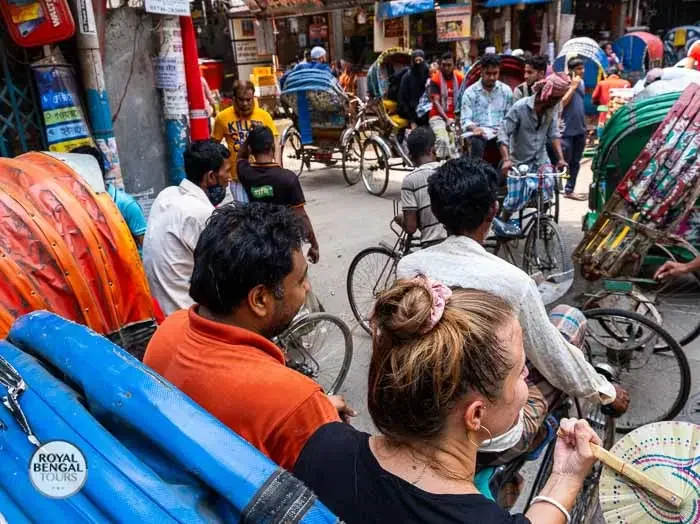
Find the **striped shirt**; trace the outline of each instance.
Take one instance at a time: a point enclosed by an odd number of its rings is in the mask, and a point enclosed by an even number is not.
[[[417,223],[421,233],[420,243],[423,248],[445,239],[447,235],[444,228],[435,217],[432,212],[430,198],[428,192],[428,178],[433,174],[435,169],[440,166],[440,162],[432,162],[420,166],[406,177],[402,183],[401,194],[402,210],[417,211]]]

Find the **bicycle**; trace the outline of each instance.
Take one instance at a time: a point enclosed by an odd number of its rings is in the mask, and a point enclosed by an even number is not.
[[[396,270],[399,260],[417,247],[418,243],[408,236],[401,225],[396,221],[399,211],[398,201],[394,201],[393,206],[394,214],[389,227],[397,238],[393,246],[383,241],[377,246],[370,247],[363,250],[355,256],[350,265],[346,283],[349,302],[353,314],[359,324],[369,335],[371,334],[369,319],[376,296],[382,291],[392,286],[396,280]]]
[[[625,433],[649,423],[671,419],[678,415],[688,398],[690,385],[690,372],[687,360],[678,342],[662,328],[647,317],[626,310],[604,309],[584,311],[588,322],[588,329],[583,348],[587,357],[598,373],[629,391],[632,399],[629,411],[617,419],[604,414],[600,406],[563,395],[550,412],[555,424],[548,420],[548,437],[536,450],[509,463],[495,468],[486,468],[479,473],[482,483],[486,483],[491,494],[497,494],[503,486],[514,480],[517,474],[526,463],[539,459],[544,454],[526,503],[526,509],[545,485],[551,473],[556,442],[555,434],[559,420],[574,411],[576,417],[586,419],[600,436],[606,450],[614,445],[616,433]],[[665,355],[667,364],[673,357],[679,365],[679,388],[670,402],[665,402],[662,410],[644,420],[633,418],[640,406],[646,410],[649,406],[648,393],[641,387],[644,383],[633,364],[637,356],[650,353]],[[573,523],[589,523],[599,510],[598,500],[599,482],[603,466],[597,463],[587,477],[571,513]],[[611,324],[621,330],[611,339],[607,332]],[[656,351],[657,339],[661,339],[666,350]],[[641,334],[647,341],[642,349],[637,339]],[[664,379],[663,384],[674,381]],[[653,393],[658,396],[658,388]]]
[[[310,292],[305,305],[285,331],[272,340],[284,351],[287,366],[319,383],[328,395],[337,394],[347,377],[353,356],[353,343],[350,329],[343,320],[324,311],[322,306]]]
[[[530,275],[541,274],[544,280],[562,282],[573,278],[573,265],[569,255],[569,249],[557,223],[558,207],[557,179],[566,177],[566,173],[544,173],[544,167],[539,169],[537,173],[529,173],[528,165],[522,165],[517,169],[513,168],[507,178],[527,182],[531,178],[538,182],[533,194],[524,202],[525,186],[518,195],[523,201],[514,203],[518,206],[517,225],[498,217],[494,219],[492,226],[493,234],[486,239],[485,246],[497,257],[503,248],[506,259],[514,265],[518,266],[511,244],[524,239],[525,243],[523,251],[522,269]],[[555,202],[546,202],[545,192],[554,188]],[[545,185],[554,179],[553,188]]]

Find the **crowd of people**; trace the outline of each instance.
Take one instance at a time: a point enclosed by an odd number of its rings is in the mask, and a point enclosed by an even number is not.
[[[561,306],[548,316],[533,280],[519,269],[486,252],[481,244],[497,211],[497,170],[479,159],[464,158],[435,162],[435,135],[429,127],[418,128],[407,139],[418,169],[405,180],[402,195],[407,230],[419,227],[428,234],[421,250],[401,260],[397,284],[379,295],[372,319],[372,355],[368,375],[368,408],[379,434],[373,436],[356,430],[348,423],[356,413],[341,397],[328,397],[314,381],[285,366],[283,351],[270,340],[285,330],[305,302],[310,287],[303,243],[309,240],[310,220],[298,211],[304,196],[273,160],[274,151],[272,131],[257,125],[237,153],[237,174],[251,201],[213,206],[221,197],[218,189],[230,181],[230,151],[215,141],[195,142],[186,151],[187,180],[159,195],[149,220],[144,256],[154,293],[164,292],[167,317],[150,341],[143,361],[275,462],[300,478],[345,522],[382,522],[392,518],[405,522],[564,522],[594,460],[590,445],[600,441],[585,421],[562,420],[552,477],[526,515],[512,515],[480,493],[475,484],[475,473],[484,467],[505,463],[543,443],[543,420],[561,393],[599,400],[614,413],[624,413],[630,397],[594,371],[580,350],[586,321],[578,310]]]
[[[437,159],[442,161],[464,155],[486,160],[501,167],[504,178],[515,164],[526,164],[535,171],[546,164],[556,165],[558,169],[569,168],[569,178],[563,190],[565,198],[584,201],[587,196],[574,192],[586,141],[586,127],[584,101],[586,90],[583,80],[583,62],[575,57],[568,62],[568,73],[548,73],[548,58],[543,56],[530,56],[525,61],[525,81],[514,90],[500,79],[501,65],[500,57],[494,54],[487,54],[480,58],[481,78],[468,88],[461,68],[456,68],[452,55],[447,53],[441,57],[438,68],[430,72],[423,51],[417,50],[412,53],[412,66],[402,76],[398,93],[399,115],[408,122],[408,134],[419,127],[428,125],[435,134]],[[613,81],[608,89],[618,86]],[[425,107],[426,94],[430,106]]]
[[[464,76],[449,53],[441,58],[439,68],[430,72],[421,50],[413,52],[411,69],[400,79],[399,108],[410,124],[405,144],[416,167],[401,183],[402,226],[410,236],[420,231],[421,249],[400,260],[397,284],[379,294],[372,314],[372,351],[368,374],[367,405],[378,434],[372,435],[354,429],[349,421],[358,413],[339,396],[329,396],[310,379],[286,367],[283,351],[271,341],[293,321],[310,291],[307,262],[319,262],[319,246],[298,177],[278,164],[278,132],[272,117],[255,103],[252,83],[236,82],[232,107],[217,114],[211,140],[191,143],[184,155],[186,179],[156,196],[145,228],[132,229],[136,241],[143,244],[143,262],[152,293],[166,317],[147,347],[143,361],[277,464],[301,478],[344,522],[565,522],[594,460],[591,444],[601,442],[584,420],[562,419],[551,478],[525,515],[512,515],[478,490],[474,475],[483,468],[506,463],[541,446],[548,437],[544,418],[562,395],[595,400],[612,416],[626,412],[630,395],[596,372],[580,350],[587,329],[584,315],[570,306],[559,306],[548,315],[534,281],[520,269],[485,251],[483,244],[492,221],[499,213],[497,192],[511,166],[523,163],[537,167],[551,161],[572,173],[565,193],[572,198],[585,138],[581,61],[570,59],[567,74],[547,74],[547,60],[538,56],[527,58],[525,82],[514,90],[499,80],[500,64],[497,55],[483,56],[481,80],[464,90]],[[308,61],[295,67],[326,67],[325,54],[312,50]],[[456,129],[466,142],[468,154],[459,156],[453,136]],[[663,266],[660,276],[693,270],[674,264]],[[485,162],[489,149],[500,152],[501,164]],[[431,108],[424,112],[418,107],[427,92]]]

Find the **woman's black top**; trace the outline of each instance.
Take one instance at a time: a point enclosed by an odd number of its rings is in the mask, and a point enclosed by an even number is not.
[[[522,515],[511,515],[483,496],[476,494],[457,495],[428,493],[383,469],[369,448],[369,435],[340,422],[323,425],[309,440],[298,459],[294,469],[295,476],[304,481],[333,512],[345,523],[418,523],[445,524],[466,523],[483,524],[492,523],[524,524],[530,521]]]

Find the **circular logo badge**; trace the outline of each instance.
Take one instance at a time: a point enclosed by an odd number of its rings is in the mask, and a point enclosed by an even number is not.
[[[87,478],[87,462],[82,452],[75,446],[69,442],[56,440],[46,443],[36,450],[30,461],[29,470],[29,477],[34,487],[44,496],[57,499],[66,498],[78,493],[82,488]]]

